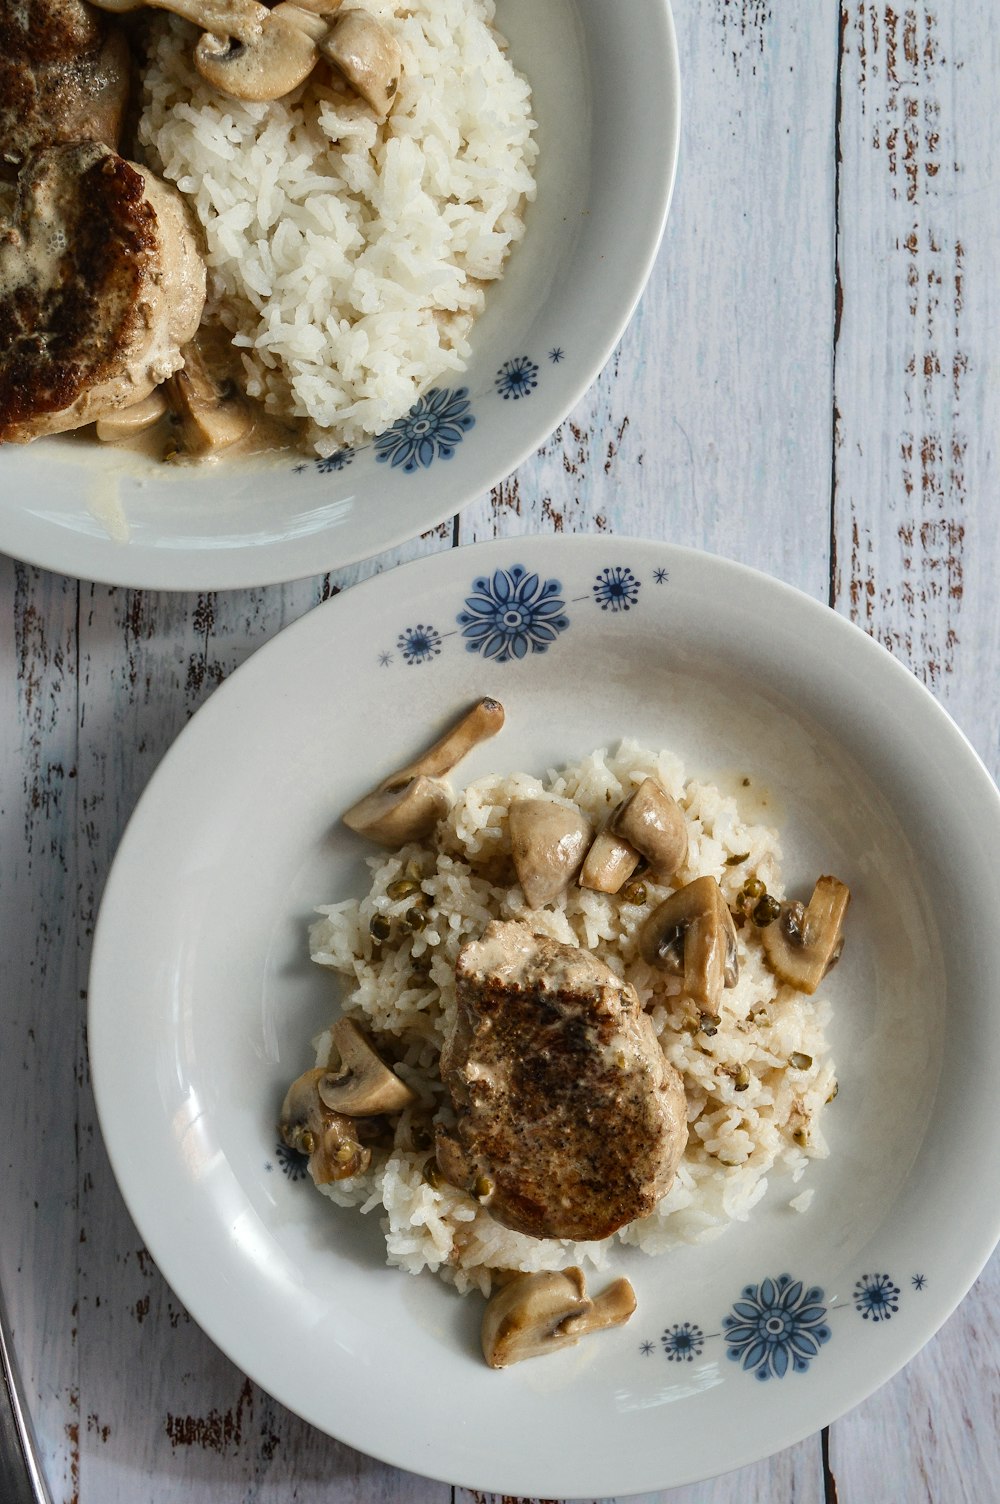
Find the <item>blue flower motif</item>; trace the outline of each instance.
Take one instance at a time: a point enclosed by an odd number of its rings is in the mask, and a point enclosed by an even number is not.
[[[832,1334],[825,1322],[827,1313],[821,1288],[804,1289],[802,1282],[784,1274],[776,1279],[766,1278],[759,1286],[747,1285],[723,1322],[728,1357],[761,1380],[784,1377],[790,1364],[794,1371],[803,1373]]]
[[[452,390],[435,388],[415,402],[407,414],[374,439],[377,461],[389,461],[393,468],[401,467],[405,474],[430,466],[435,458],[450,459],[464,436],[475,424],[467,387]]]
[[[290,1148],[283,1142],[279,1141],[276,1146],[275,1154],[282,1171],[290,1181],[295,1182],[305,1178],[307,1171],[308,1157]]]
[[[319,458],[316,462],[318,470],[322,473],[340,472],[352,463],[355,453],[353,446],[343,446],[327,457]]]
[[[564,350],[560,347],[555,347],[549,351],[549,360],[554,364],[562,363],[561,362],[564,358]]]
[[[653,577],[656,584],[664,584],[669,578],[668,571],[664,568],[657,568],[654,573]]]
[[[928,1280],[925,1275],[918,1273],[911,1276],[911,1285],[915,1290],[920,1291],[924,1289]]]
[[[643,1356],[650,1356],[654,1351],[654,1342],[647,1340],[641,1343],[639,1350]]]
[[[691,1361],[702,1352],[704,1341],[704,1334],[701,1328],[686,1321],[681,1325],[676,1324],[671,1328],[664,1331],[661,1337],[666,1356],[669,1361]]]
[[[854,1293],[855,1307],[865,1320],[871,1319],[875,1323],[888,1319],[898,1312],[898,1299],[901,1291],[887,1274],[866,1275],[856,1282]]]
[[[641,583],[628,567],[612,567],[601,571],[591,588],[596,601],[604,611],[610,609],[614,612],[627,611],[637,603]]]
[[[539,367],[526,356],[519,356],[504,363],[495,378],[495,387],[504,400],[512,398],[516,400],[529,395],[537,386]]]
[[[456,616],[469,652],[479,652],[498,663],[524,658],[530,652],[544,652],[569,625],[569,619],[564,613],[565,603],[560,594],[562,587],[557,579],[542,580],[519,564],[508,570],[498,569],[491,578],[481,577],[472,581],[473,594],[465,600],[465,609]]]
[[[392,652],[384,651],[378,654],[378,662],[380,666],[387,667],[392,664],[393,658]]]
[[[408,628],[398,637],[397,646],[407,664],[414,665],[424,662],[440,654],[441,634],[432,626],[420,624],[414,627]]]

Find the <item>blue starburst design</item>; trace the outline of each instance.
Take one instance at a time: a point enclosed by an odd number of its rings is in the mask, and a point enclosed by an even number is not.
[[[450,459],[465,435],[475,424],[467,387],[452,390],[435,388],[419,399],[405,416],[373,440],[377,459],[408,474],[429,467],[436,458]]]
[[[305,1178],[307,1171],[308,1160],[306,1156],[290,1148],[283,1142],[279,1141],[276,1146],[275,1154],[282,1171],[290,1181],[295,1182]]]
[[[340,472],[353,462],[355,450],[352,446],[345,446],[335,451],[329,456],[317,459],[316,463],[318,470],[322,473]]]
[[[916,1274],[911,1277],[911,1284],[914,1290],[920,1291],[925,1288],[927,1281],[926,1275],[921,1274]]]
[[[654,1351],[654,1343],[648,1340],[641,1343],[639,1350],[643,1356],[650,1356]]]
[[[505,362],[495,376],[495,387],[504,400],[513,399],[518,400],[529,395],[537,386],[539,366],[526,356],[520,356]]]
[[[591,588],[595,599],[602,609],[617,612],[630,610],[637,602],[641,584],[628,567],[617,567],[605,568],[597,577]]]
[[[380,666],[385,667],[391,665],[393,658],[392,652],[384,651],[378,654],[378,662]]]
[[[669,578],[669,574],[666,568],[657,568],[653,573],[654,582],[658,584],[664,584]]]
[[[899,1288],[887,1274],[865,1275],[855,1283],[854,1298],[855,1307],[865,1320],[871,1319],[874,1323],[889,1319],[898,1311]]]
[[[549,351],[549,359],[554,364],[560,363],[564,358],[564,352],[562,348],[558,347],[555,347]]]
[[[760,1380],[784,1377],[790,1366],[795,1372],[804,1373],[831,1335],[826,1319],[827,1311],[823,1304],[824,1292],[818,1287],[805,1289],[802,1283],[783,1273],[778,1279],[766,1278],[759,1286],[747,1285],[723,1322],[728,1357]]]
[[[407,664],[412,665],[423,663],[440,654],[441,635],[433,626],[419,624],[405,630],[397,639],[397,647]]]
[[[570,624],[561,595],[562,584],[553,578],[543,581],[519,564],[508,570],[498,569],[491,578],[477,577],[472,584],[473,594],[465,600],[465,609],[456,616],[468,649],[500,663],[545,651]]]
[[[701,1328],[688,1322],[677,1324],[662,1333],[661,1340],[668,1361],[693,1361],[695,1357],[700,1355],[704,1345],[704,1334]]]

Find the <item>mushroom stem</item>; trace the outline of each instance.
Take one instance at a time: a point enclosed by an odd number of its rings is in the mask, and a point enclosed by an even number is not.
[[[391,774],[343,814],[342,819],[348,827],[382,845],[394,848],[427,835],[450,807],[451,795],[440,777],[449,771],[478,743],[496,734],[504,723],[504,709],[495,699],[483,698],[420,758]]]
[[[718,1023],[723,989],[735,985],[739,977],[735,926],[717,880],[704,875],[670,895],[647,917],[639,936],[640,953],[647,964],[683,976],[683,992],[700,1013]]]
[[[783,902],[778,919],[760,931],[765,960],[778,979],[807,994],[814,994],[822,979],[839,957],[843,946],[843,922],[850,899],[850,890],[836,878],[828,875],[818,878],[807,908],[799,902]]]
[[[584,888],[605,893],[617,893],[635,870],[640,860],[640,854],[626,841],[606,828],[596,836],[584,861],[579,878],[579,885]]]
[[[414,777],[422,776],[438,778],[450,772],[475,746],[497,734],[503,726],[505,717],[503,706],[495,699],[483,697],[420,757],[387,777],[378,787],[379,791],[394,790]]]
[[[197,346],[191,342],[182,351],[185,365],[170,377],[165,386],[169,401],[180,422],[185,447],[190,453],[200,456],[229,447],[247,435],[253,422],[246,407],[240,401],[223,397],[214,382]]]
[[[649,862],[651,881],[664,882],[680,869],[687,857],[688,847],[687,826],[682,808],[653,778],[649,777],[614,811],[608,826],[610,831],[624,840]]]
[[[587,1298],[583,1272],[576,1266],[563,1270],[519,1275],[505,1282],[489,1299],[482,1319],[481,1336],[483,1354],[490,1367],[497,1368],[576,1344],[581,1336],[625,1323],[636,1309],[635,1293],[627,1279],[616,1280],[595,1299]]]
[[[93,0],[99,9],[115,14],[123,14],[147,6],[166,10],[190,22],[204,32],[211,32],[218,36],[231,37],[247,42],[260,35],[269,14],[268,8],[254,0]]]

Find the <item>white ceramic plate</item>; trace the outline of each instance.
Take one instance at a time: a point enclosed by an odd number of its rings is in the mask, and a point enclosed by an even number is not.
[[[503,541],[437,555],[347,591],[284,632],[234,675],[193,720],[154,777],[126,833],[105,893],[93,954],[89,1046],[100,1120],[123,1195],[157,1263],[191,1313],[231,1358],[288,1407],[347,1442],[408,1469],[510,1495],[603,1497],[684,1483],[754,1460],[814,1432],[886,1380],[931,1336],[974,1281],[1000,1231],[1000,1168],[994,1148],[1000,1032],[995,996],[1000,964],[1000,798],[974,753],[930,695],[876,643],[825,607],[759,574],[712,557],[620,538]],[[818,873],[832,870],[853,888],[846,953],[827,983],[841,1092],[824,1118],[832,1152],[796,1187],[776,1178],[750,1219],[711,1244],[652,1259],[628,1249],[615,1262],[634,1281],[640,1306],[629,1326],[499,1374],[484,1367],[476,1343],[481,1301],[386,1268],[378,1226],[283,1176],[273,1126],[286,1083],[313,1062],[308,1041],[329,1020],[331,979],[307,960],[307,928],[313,906],[362,890],[366,845],[337,824],[340,811],[481,693],[505,703],[505,730],[462,764],[463,781],[491,769],[541,771],[627,734],[679,751],[691,773],[769,793],[768,812],[782,830],[788,887],[808,890]],[[787,1205],[807,1185],[817,1194],[804,1216]],[[555,639],[535,634],[542,601]]]
[[[589,0],[499,0],[496,23],[509,40],[513,59],[531,81],[540,150],[537,199],[527,210],[527,231],[473,331],[471,364],[460,378],[440,383],[376,443],[320,462],[297,457],[175,468],[123,455],[86,439],[60,438],[0,449],[0,549],[33,563],[84,578],[142,587],[184,589],[246,587],[288,580],[340,567],[398,544],[445,519],[515,469],[567,415],[605,363],[639,299],[662,235],[674,177],[679,133],[679,79],[675,38],[667,0],[629,0],[625,6]]]

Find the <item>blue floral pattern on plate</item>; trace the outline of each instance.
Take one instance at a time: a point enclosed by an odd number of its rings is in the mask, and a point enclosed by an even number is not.
[[[419,624],[414,627],[407,628],[398,638],[397,647],[408,665],[414,665],[425,662],[440,654],[442,636],[433,626]]]
[[[500,396],[505,400],[513,399],[518,400],[531,394],[538,384],[539,366],[525,354],[506,361],[495,376],[495,387]]]
[[[637,604],[641,585],[630,568],[623,566],[615,566],[603,569],[591,587],[594,598],[603,610],[610,610],[614,612],[627,611]]]
[[[759,1380],[784,1377],[789,1372],[805,1373],[831,1336],[830,1319],[853,1308],[849,1302],[827,1304],[827,1297],[819,1286],[806,1288],[803,1282],[785,1274],[745,1287],[722,1321],[722,1331],[706,1333],[693,1322],[676,1323],[662,1332],[660,1341],[668,1362],[694,1361],[712,1339],[724,1339],[728,1358]],[[874,1323],[886,1322],[898,1313],[902,1296],[901,1287],[889,1273],[863,1274],[855,1282],[852,1297],[854,1311]],[[926,1288],[927,1276],[918,1272],[909,1278],[914,1292]],[[638,1350],[647,1357],[655,1351],[655,1343],[647,1337]]]
[[[683,1324],[676,1324],[662,1333],[661,1340],[667,1360],[672,1362],[693,1361],[703,1350],[705,1338],[702,1329],[694,1324],[685,1321]]]
[[[554,579],[542,580],[519,563],[508,569],[497,569],[491,578],[481,577],[472,581],[473,594],[465,599],[465,609],[456,617],[468,651],[477,652],[498,663],[523,659],[531,653],[543,653],[571,623],[566,615],[561,583]]]
[[[407,414],[374,439],[375,458],[407,473],[429,467],[436,458],[449,459],[475,423],[467,388],[449,389],[435,388],[415,402]]]
[[[627,564],[609,565],[570,592],[557,580],[542,580],[520,563],[496,571],[491,578],[474,578],[462,610],[455,618],[458,630],[443,631],[416,623],[397,630],[394,645],[406,664],[425,663],[439,656],[446,637],[461,637],[468,652],[478,652],[498,663],[525,658],[532,653],[545,652],[571,624],[566,606],[591,601],[613,617],[637,608],[643,584]],[[388,667],[395,657],[387,644],[377,654],[379,666]],[[656,570],[657,583],[666,583],[666,570]]]
[[[802,1282],[784,1274],[775,1279],[767,1278],[758,1285],[747,1285],[722,1323],[727,1345],[727,1356],[760,1380],[783,1377],[790,1367],[803,1374],[830,1336],[823,1291],[817,1287],[805,1288]]]
[[[889,1319],[898,1312],[900,1290],[888,1274],[865,1274],[857,1281],[854,1291],[854,1301],[855,1307],[865,1320],[870,1319],[876,1323]]]

